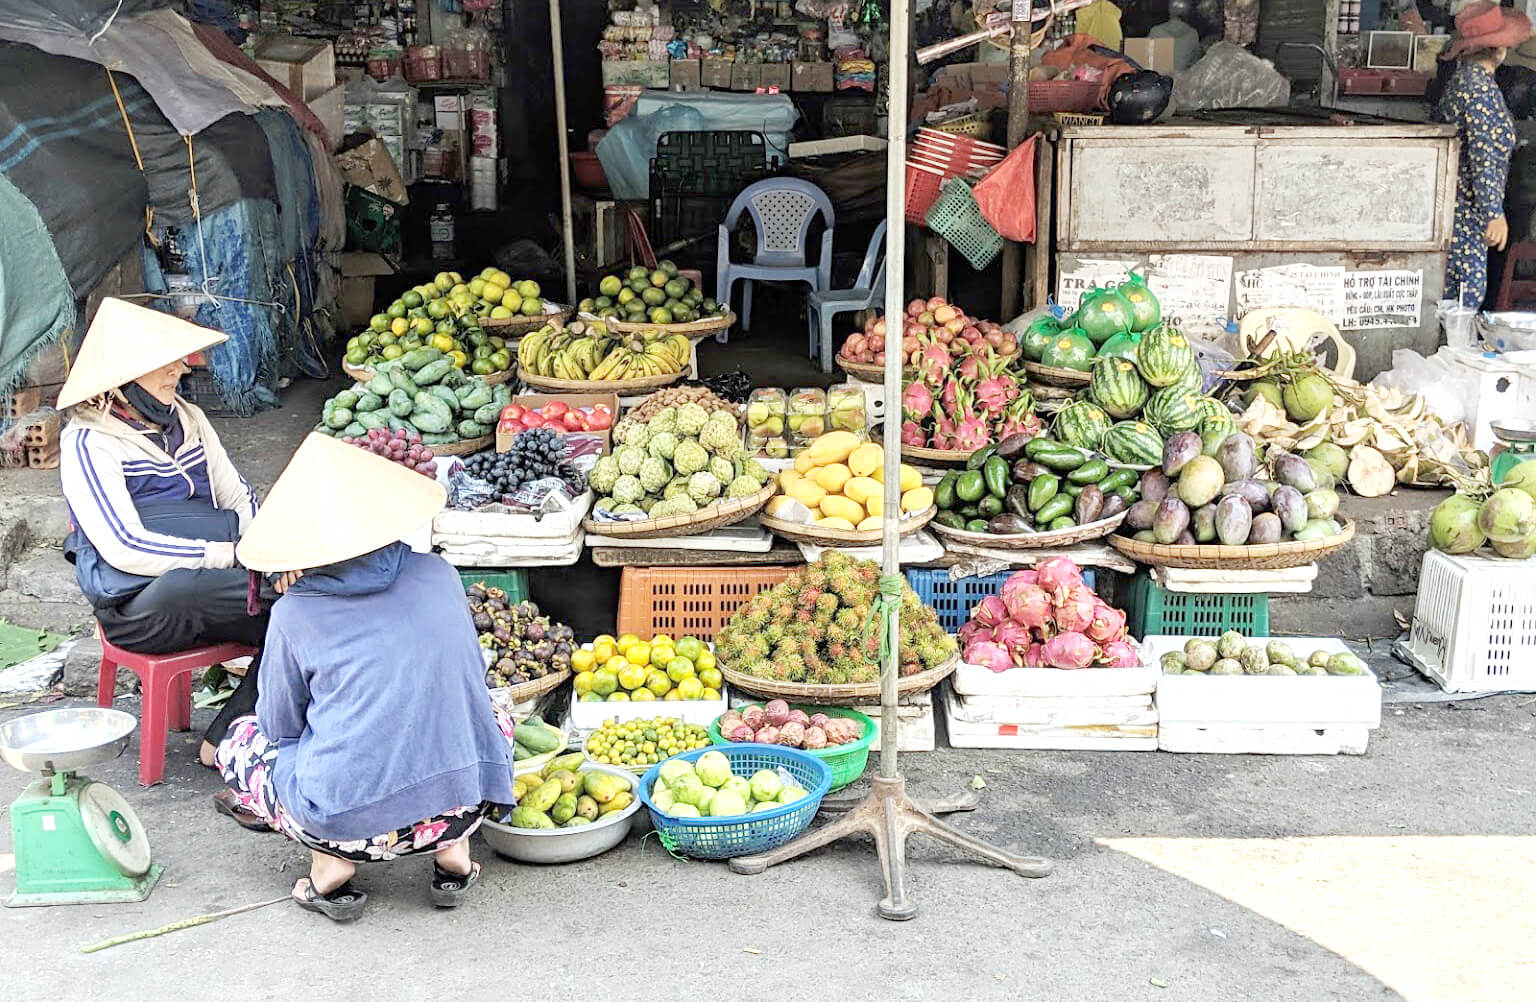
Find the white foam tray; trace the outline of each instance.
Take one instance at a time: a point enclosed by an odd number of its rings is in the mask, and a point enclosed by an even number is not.
[[[1155,751],[1158,747],[1158,725],[1156,711],[1148,707],[1116,713],[1098,711],[1089,715],[1101,718],[1095,722],[1068,722],[1068,718],[1036,723],[1003,723],[970,719],[976,714],[951,691],[946,691],[944,698],[950,746],[958,748],[998,748],[1007,749]]]
[[[1368,670],[1361,676],[1247,676],[1163,675],[1158,683],[1157,704],[1161,725],[1184,724],[1207,728],[1217,725],[1234,725],[1240,728],[1285,726],[1319,730],[1337,727],[1379,727],[1382,693],[1378,679]],[[1248,642],[1263,644],[1272,639],[1284,640],[1300,659],[1321,648],[1333,653],[1348,652],[1348,646],[1338,638],[1312,637],[1251,637]],[[1143,640],[1143,658],[1149,663],[1157,666],[1163,653],[1182,649],[1189,636],[1152,635]]]
[[[630,539],[588,533],[585,544],[590,547],[652,548],[657,549],[724,550],[764,553],[772,549],[773,535],[754,522],[750,521],[694,535],[652,539]]]
[[[1318,729],[1292,726],[1246,727],[1230,725],[1203,727],[1187,724],[1164,724],[1159,729],[1158,746],[1160,750],[1177,753],[1302,755],[1365,754],[1369,742],[1370,728],[1363,726],[1343,726]]]
[[[607,719],[615,719],[621,722],[638,719],[665,716],[675,717],[685,722],[706,727],[726,710],[730,696],[729,687],[724,685],[721,700],[690,700],[635,702],[580,702],[572,688],[570,702],[570,721],[573,728],[583,734],[598,729]]]
[[[471,511],[443,510],[433,518],[434,543],[439,536],[456,537],[484,537],[488,539],[511,539],[568,540],[581,530],[581,523],[594,500],[593,493],[589,490],[572,501],[568,507],[545,513],[540,517],[494,505]]]
[[[1093,668],[1074,670],[1047,668],[1015,668],[999,673],[985,667],[961,663],[951,677],[952,686],[957,693],[966,696],[1069,697],[1145,695],[1155,692],[1161,672],[1157,666],[1146,664],[1131,668]]]

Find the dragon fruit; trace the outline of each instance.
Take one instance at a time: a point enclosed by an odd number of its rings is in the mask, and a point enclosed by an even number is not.
[[[1084,632],[1093,621],[1095,611],[1096,595],[1080,582],[1069,588],[1064,596],[1053,603],[1053,617],[1057,630],[1063,632]]]
[[[1016,664],[1021,664],[1023,655],[1032,642],[1032,637],[1029,629],[1014,622],[1005,622],[996,627],[993,632],[992,641],[1004,647],[1010,654]]]
[[[961,397],[962,382],[957,378],[951,377],[946,379],[942,387],[937,401],[941,408],[953,421],[953,416],[959,413],[962,408]]]
[[[999,644],[988,641],[979,641],[967,646],[964,651],[963,658],[966,663],[985,667],[999,674],[1015,666],[1007,650]]]
[[[920,422],[932,412],[934,403],[932,390],[924,382],[912,382],[904,388],[902,399],[903,418],[909,422]]]
[[[1053,610],[1049,596],[1038,584],[1027,581],[1019,580],[1023,572],[1012,576],[1004,584],[1001,594],[1002,600],[1014,622],[1026,628],[1042,628],[1050,623]]]
[[[988,596],[972,610],[972,622],[988,629],[994,629],[999,625],[1009,619],[1009,612],[1002,599],[997,595]]]
[[[1064,669],[1076,669],[1085,668],[1092,664],[1097,652],[1096,646],[1081,632],[1069,631],[1057,634],[1044,644],[1042,655],[1047,666]]]
[[[1117,668],[1134,667],[1139,664],[1139,658],[1134,648],[1126,640],[1116,640],[1102,645],[1100,652],[1100,661],[1108,667]]]
[[[955,429],[955,421],[936,403],[933,410],[934,428],[931,438],[931,447],[939,449],[949,449],[953,447],[953,437]]]
[[[957,450],[974,451],[985,447],[992,439],[990,428],[985,420],[975,412],[973,399],[967,388],[962,385],[957,394],[959,405],[955,412],[965,415],[956,421],[952,439],[952,448]]]
[[[983,374],[983,368],[980,356],[975,354],[970,354],[963,358],[956,367],[956,371],[961,377],[974,382],[980,379]]]
[[[1100,599],[1096,598],[1090,623],[1083,631],[1089,638],[1102,645],[1122,640],[1125,634],[1126,614],[1122,611],[1106,604]]]
[[[981,379],[977,382],[975,396],[977,402],[986,414],[994,420],[1002,419],[1010,403],[1021,395],[1015,380],[1004,374],[1002,361],[1000,361],[985,370]]]
[[[1033,398],[1026,390],[1009,404],[996,431],[996,438],[1001,439],[1016,434],[1021,434],[1029,438],[1037,437],[1043,431],[1043,422],[1033,411]]]
[[[942,383],[952,364],[952,358],[947,346],[934,340],[923,347],[918,364],[919,371],[924,381],[935,386]]]
[[[1053,601],[1062,602],[1070,588],[1083,584],[1080,567],[1069,558],[1059,557],[1045,560],[1037,566],[1038,582],[1051,596]]]
[[[1029,645],[1023,656],[1023,667],[1045,667],[1046,663],[1044,659],[1044,644],[1036,642]]]
[[[903,422],[901,428],[901,440],[904,445],[923,447],[927,442],[927,436],[919,422],[910,420]]]
[[[961,646],[967,646],[974,641],[988,641],[994,638],[994,627],[988,626],[972,619],[962,626],[956,633]]]

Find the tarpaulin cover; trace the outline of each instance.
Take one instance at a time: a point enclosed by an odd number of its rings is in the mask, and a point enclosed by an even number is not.
[[[0,174],[0,389],[8,389],[17,382],[34,350],[56,338],[75,324],[75,299],[44,223],[33,204],[5,177]]]
[[[243,198],[277,199],[277,188],[265,133],[253,117],[239,114],[228,115],[191,138],[192,162],[189,166],[187,141],[151,103],[147,109],[133,113],[130,117],[148,181],[150,203],[154,208],[156,221],[181,226],[191,225],[193,218],[190,196],[194,169],[199,206],[204,214],[220,210]],[[118,85],[126,100],[130,89],[139,94],[144,93],[130,77],[118,76]]]
[[[304,128],[319,136],[329,144],[342,137],[329,137],[323,124],[306,103],[279,81],[264,70],[241,49],[230,40],[225,33],[208,24],[193,22],[192,28],[196,36],[216,58],[232,67],[254,75],[270,88],[287,106],[290,111]]]
[[[284,363],[281,373],[288,376],[297,371],[320,379],[326,375],[324,364],[310,349],[316,335],[310,325],[316,300],[316,275],[321,224],[319,200],[308,146],[299,125],[283,111],[262,111],[254,119],[265,132],[275,174],[278,197],[278,233],[282,266],[276,280],[279,298],[287,308],[276,321],[280,353]]]

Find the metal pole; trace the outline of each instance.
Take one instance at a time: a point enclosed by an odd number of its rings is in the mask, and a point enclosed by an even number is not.
[[[887,349],[884,373],[884,512],[882,528],[882,574],[900,575],[900,542],[898,523],[900,517],[901,407],[903,360],[901,346],[904,310],[905,244],[904,184],[910,56],[910,0],[892,0],[890,14],[886,212],[887,285],[885,303]],[[898,723],[896,710],[899,651],[894,637],[881,669],[881,751],[878,775],[887,779],[897,776]],[[899,626],[899,619],[893,616],[892,628]]]
[[[1010,48],[1010,81],[1006,143],[1009,149],[1015,148],[1026,139],[1028,116],[1028,75],[1031,47],[1030,6],[1023,3],[1015,3]],[[1005,320],[1018,314],[1023,283],[1021,266],[1024,256],[1024,247],[1010,241],[1003,248],[1001,312]],[[1025,309],[1033,305],[1026,296],[1024,303]]]
[[[566,304],[573,305],[577,302],[572,199],[569,165],[569,146],[566,124],[567,113],[564,74],[560,0],[549,0],[551,48],[552,52],[556,117],[556,123],[562,207],[562,234],[566,283]]]

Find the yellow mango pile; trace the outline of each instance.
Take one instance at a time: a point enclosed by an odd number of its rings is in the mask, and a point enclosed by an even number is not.
[[[833,431],[819,437],[797,457],[793,469],[780,472],[778,480],[781,495],[770,502],[767,514],[778,517],[775,508],[782,509],[788,505],[783,499],[793,499],[811,511],[813,524],[823,527],[864,531],[880,529],[884,509],[884,451],[879,445],[861,441],[855,434],[844,431]],[[921,474],[914,468],[903,463],[900,467],[901,508],[904,515],[923,511],[933,505],[933,491],[922,485]]]

